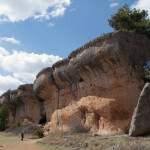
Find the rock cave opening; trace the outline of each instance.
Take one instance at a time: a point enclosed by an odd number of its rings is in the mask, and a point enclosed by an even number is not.
[[[47,122],[46,114],[44,115],[42,115],[40,121],[39,119],[39,124],[45,125]]]
[[[79,82],[83,82],[84,81],[81,77],[79,80]]]

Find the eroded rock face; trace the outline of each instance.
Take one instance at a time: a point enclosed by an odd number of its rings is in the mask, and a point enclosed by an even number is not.
[[[94,133],[107,134],[118,132],[122,130],[124,126],[130,122],[135,106],[136,108],[137,101],[144,84],[143,79],[144,73],[143,66],[150,58],[150,40],[145,37],[125,32],[120,31],[101,36],[86,44],[69,55],[67,59],[62,60],[53,65],[52,68],[47,68],[41,71],[37,76],[37,78],[34,84],[34,90],[36,95],[41,98],[44,102],[45,109],[48,122],[45,126],[45,131],[48,132],[55,131],[60,129],[64,131],[84,131],[88,130]]]
[[[8,102],[10,102],[10,92],[12,91],[8,90],[7,92],[3,93],[0,97],[0,105],[5,104],[3,103],[7,104],[7,105],[9,108],[9,122],[12,123],[14,119],[14,105],[12,105]]]
[[[134,112],[132,119],[129,135],[130,133],[130,136],[138,136],[148,134],[150,133],[150,83],[146,83],[140,95],[137,106]]]
[[[41,123],[47,121],[45,128],[45,133],[60,130],[64,131],[81,132],[89,131],[93,133],[104,134],[109,134],[121,131],[130,121],[139,96],[144,84],[143,79],[144,75],[143,66],[150,58],[150,40],[146,37],[125,32],[119,31],[120,32],[109,33],[95,39],[74,51],[65,59],[59,61],[52,66],[44,69],[37,75],[34,85],[22,85],[17,90],[5,92],[0,98],[0,104],[7,103],[11,111],[10,120],[12,122],[23,121],[24,118],[27,118],[34,122]]]
[[[30,121],[34,122],[39,123],[40,120],[42,115],[40,112],[41,103],[40,102],[38,98],[36,97],[34,92],[33,91],[33,84],[27,84],[19,86],[17,90],[13,90],[13,91],[10,90],[2,95],[0,99],[1,104],[4,103],[6,103],[8,105],[9,111],[9,123],[19,122],[23,122],[23,121],[25,118],[29,120]]]

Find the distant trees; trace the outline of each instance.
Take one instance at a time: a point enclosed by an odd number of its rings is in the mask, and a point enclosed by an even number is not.
[[[135,8],[131,10],[130,10],[128,5],[126,3],[122,8],[118,9],[118,10],[113,16],[112,14],[110,19],[108,19],[109,24],[112,28],[116,30],[120,30],[132,32],[140,34],[145,35],[150,38],[150,19],[147,19],[148,13],[149,12],[145,10],[139,11],[141,10],[136,10]]]
[[[6,104],[2,104],[4,105],[0,106],[0,131],[4,131],[8,122],[8,114],[9,116],[8,108]]]

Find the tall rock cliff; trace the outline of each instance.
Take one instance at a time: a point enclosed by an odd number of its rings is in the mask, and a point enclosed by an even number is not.
[[[42,115],[45,113],[43,112],[41,114],[40,109],[42,106],[40,99],[36,96],[33,90],[33,84],[26,84],[24,85],[19,86],[17,90],[13,90],[13,91],[10,90],[3,94],[2,95],[0,98],[0,104],[5,103],[8,105],[9,111],[9,123],[19,122],[23,122],[25,120],[23,119],[28,119],[29,121],[39,123],[40,119],[42,119]],[[44,112],[44,109],[42,109],[43,110]]]
[[[47,123],[45,126],[45,132],[50,132],[58,130],[79,132],[86,131],[102,134],[108,134],[118,132],[122,130],[124,126],[130,122],[132,115],[137,103],[139,96],[144,84],[143,77],[144,79],[144,73],[143,66],[150,58],[150,40],[146,37],[121,31],[117,32],[106,34],[93,40],[71,53],[67,58],[56,63],[51,67],[43,69],[37,76],[33,86],[33,91],[26,95],[27,92],[23,92],[17,94],[25,104],[21,104],[22,109],[18,110],[19,118],[24,111],[24,116],[30,117],[33,121],[38,122],[43,121],[44,116]],[[4,101],[4,96],[8,94],[3,94],[0,99],[2,104]],[[30,109],[31,106],[37,107],[34,110]]]
[[[143,77],[144,73],[143,68],[144,63],[150,59],[150,40],[145,37],[120,31],[103,35],[86,44],[80,48],[72,52],[68,57],[68,58],[58,62],[51,67],[53,68],[47,68],[41,71],[37,76],[37,78],[34,84],[34,90],[37,96],[44,100],[44,104],[46,112],[46,115],[48,122],[45,127],[45,131],[51,131],[59,129],[66,131],[90,130],[92,132],[103,134],[112,133],[120,131],[130,120],[135,107],[143,85]]]

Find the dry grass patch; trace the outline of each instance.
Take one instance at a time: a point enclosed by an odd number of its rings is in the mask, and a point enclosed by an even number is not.
[[[46,143],[52,146],[57,146],[58,149],[75,150],[81,150],[79,149],[86,150],[112,150],[113,148],[116,150],[149,150],[150,148],[150,136],[144,137],[129,137],[129,136],[124,134],[118,135],[117,134],[115,135],[93,135],[86,133],[69,133],[55,132],[57,133],[52,133],[42,139],[42,143]]]

